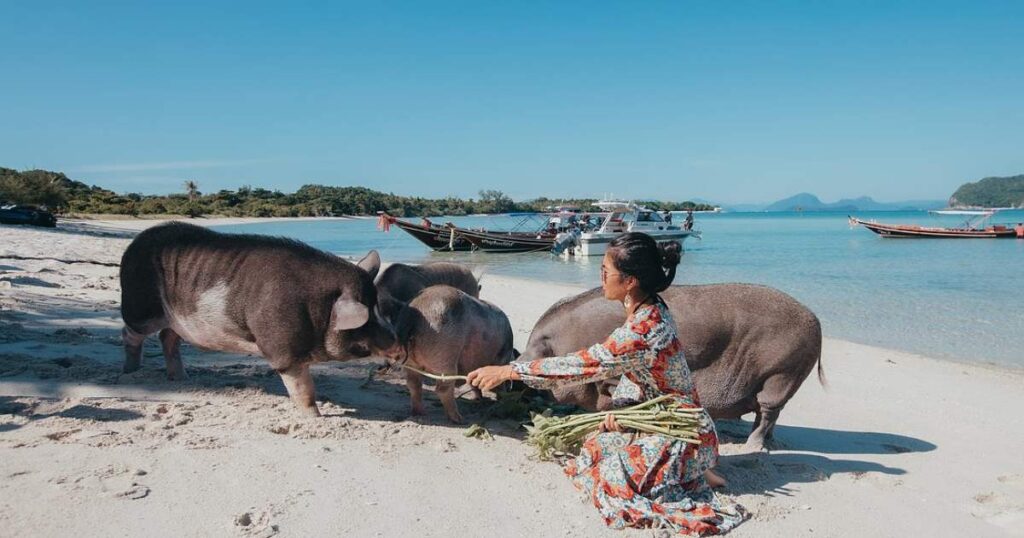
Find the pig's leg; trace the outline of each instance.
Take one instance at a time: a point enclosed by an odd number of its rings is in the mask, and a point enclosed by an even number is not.
[[[123,373],[131,373],[137,371],[141,366],[142,348],[146,335],[136,332],[127,326],[122,329],[122,336],[125,355],[125,361],[123,367]]]
[[[179,380],[184,380],[188,378],[181,359],[180,350],[181,337],[170,328],[166,328],[160,331],[159,336],[161,342],[166,365],[168,379],[172,381]]]
[[[416,416],[426,414],[422,399],[422,377],[418,374],[406,369],[406,381],[408,389],[410,393],[410,414]]]
[[[768,444],[772,438],[775,425],[782,408],[788,399],[790,382],[785,376],[775,375],[766,380],[761,390],[757,395],[757,401],[758,407],[752,432],[748,438],[745,447],[751,451],[763,451],[768,449]]]
[[[435,392],[441,401],[446,414],[450,421],[456,424],[463,424],[463,418],[459,412],[454,394],[454,383],[450,381],[438,381],[435,387]]]
[[[762,416],[759,405],[755,402],[754,418],[751,430],[751,435],[754,432],[759,430],[762,422]]]
[[[301,363],[278,371],[284,383],[290,397],[302,413],[311,416],[320,416],[315,399],[315,388],[308,363]]]
[[[759,420],[755,420],[756,425],[745,444],[746,450],[753,452],[764,451],[768,449],[768,443],[771,439],[773,430],[781,409],[769,407],[762,405],[758,415]]]

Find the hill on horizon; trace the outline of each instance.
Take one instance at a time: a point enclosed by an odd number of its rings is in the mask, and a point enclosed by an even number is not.
[[[844,198],[832,203],[822,202],[816,195],[804,192],[766,205],[748,204],[737,204],[728,208],[737,211],[764,211],[768,212],[789,211],[881,211],[924,210],[945,207],[946,202],[942,200],[918,200],[891,202],[879,202],[868,196],[862,196],[855,198]]]
[[[954,207],[984,207],[993,208],[1004,207],[1024,208],[1024,174],[1006,177],[987,177],[975,182],[969,182],[960,186],[949,199],[949,206]]]

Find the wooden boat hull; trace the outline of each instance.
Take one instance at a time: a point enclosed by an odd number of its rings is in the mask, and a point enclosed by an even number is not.
[[[470,251],[474,249],[473,244],[467,240],[456,231],[453,238],[453,231],[446,227],[433,225],[428,227],[392,218],[390,222],[435,251]]]
[[[455,228],[457,234],[473,244],[475,249],[486,252],[520,253],[546,251],[551,249],[554,243],[554,236],[507,232],[503,233],[478,231],[459,228]]]
[[[983,229],[960,229],[887,224],[865,221],[851,218],[851,222],[862,226],[884,238],[1013,238],[1017,236],[1014,229],[1007,227],[990,227]]]

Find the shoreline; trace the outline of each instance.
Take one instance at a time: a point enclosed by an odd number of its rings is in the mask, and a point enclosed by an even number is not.
[[[82,216],[60,219],[58,225],[62,222],[73,224],[89,224],[116,230],[128,230],[137,232],[156,225],[168,222],[177,221],[185,222],[205,227],[212,226],[261,223],[272,222],[305,222],[339,220],[353,220],[359,218],[351,216],[323,217],[235,217],[207,216],[192,218],[185,216],[158,216],[151,218],[130,217],[122,218],[110,215],[92,215],[87,217]]]

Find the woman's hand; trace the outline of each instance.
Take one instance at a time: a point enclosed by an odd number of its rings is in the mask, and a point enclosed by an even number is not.
[[[609,412],[599,426],[599,432],[619,432],[623,431],[621,427],[617,422],[614,415]]]
[[[471,372],[467,375],[469,384],[482,390],[491,390],[505,382],[517,378],[511,366],[505,365],[503,366],[485,366],[477,369]]]

